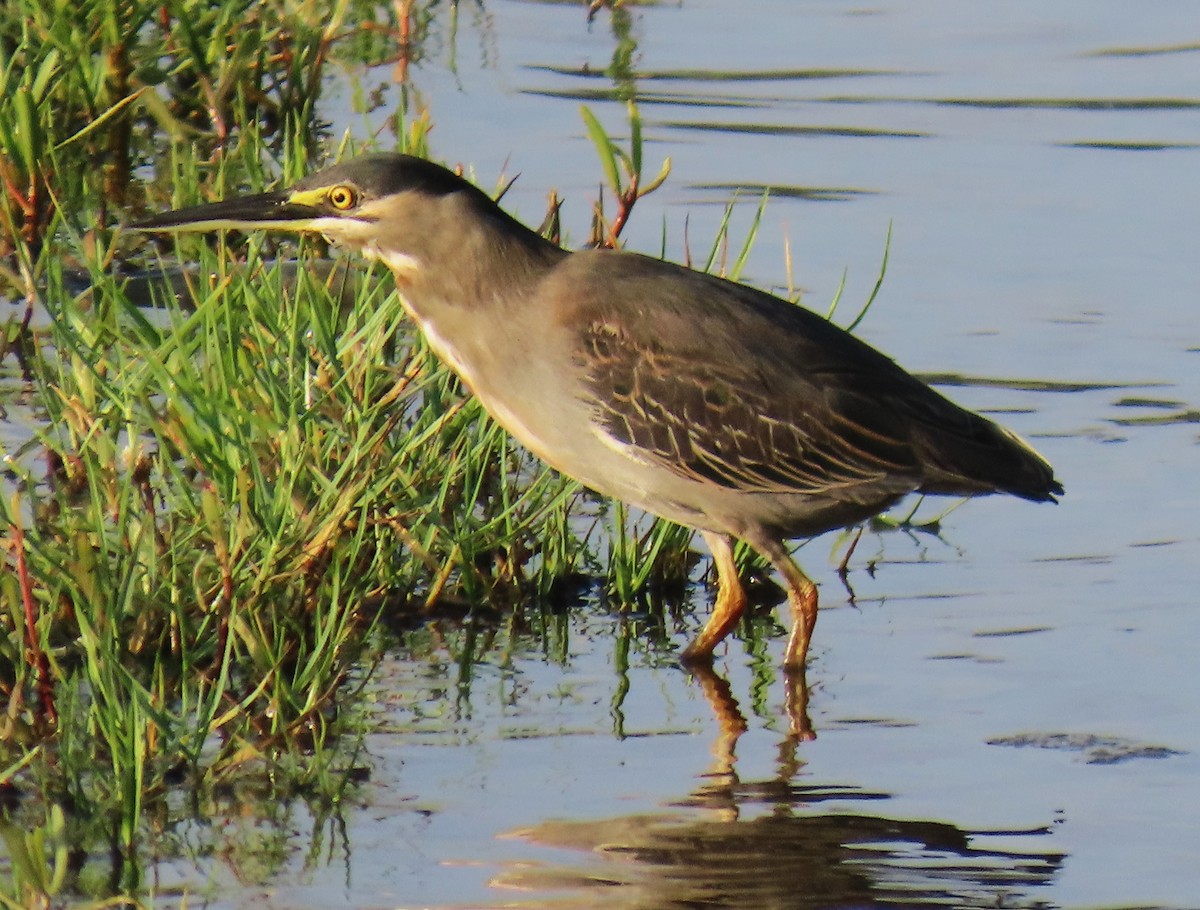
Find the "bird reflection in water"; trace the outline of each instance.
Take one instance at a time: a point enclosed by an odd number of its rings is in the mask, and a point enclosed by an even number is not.
[[[712,711],[717,730],[711,750],[714,758],[714,765],[704,778],[700,788],[692,793],[683,804],[712,809],[722,809],[727,820],[736,820],[738,813],[738,792],[741,785],[736,768],[736,748],[738,740],[748,729],[748,723],[732,693],[730,683],[710,666],[692,668],[691,676]],[[789,729],[779,742],[779,766],[777,780],[790,781],[804,764],[796,755],[797,744],[817,738],[808,713],[808,689],[803,669],[785,672],[785,706]]]
[[[724,678],[709,668],[693,671],[693,679],[713,710],[716,732],[712,748],[714,763],[695,789],[660,812],[596,819],[547,821],[505,835],[537,845],[575,851],[560,863],[516,862],[492,879],[494,888],[530,892],[530,899],[504,905],[532,908],[732,908],[765,907],[803,910],[888,907],[923,908],[1034,908],[1047,904],[1040,891],[1052,883],[1066,856],[1048,849],[1011,849],[1004,845],[1018,842],[1024,847],[1050,834],[1050,827],[1007,831],[969,831],[948,822],[895,818],[863,810],[888,800],[889,794],[858,787],[797,780],[804,766],[796,746],[814,736],[807,712],[807,691],[802,674],[789,676],[788,731],[781,736],[775,777],[759,781],[740,780],[735,747],[749,725]]]

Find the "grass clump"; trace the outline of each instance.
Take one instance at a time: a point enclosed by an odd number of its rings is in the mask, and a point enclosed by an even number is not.
[[[42,784],[50,805],[71,805],[78,816],[108,821],[107,838],[125,853],[134,851],[144,807],[184,779],[202,790],[237,772],[250,759],[292,757],[293,787],[301,791],[355,750],[327,748],[346,733],[340,708],[362,683],[380,610],[418,614],[452,591],[470,602],[511,599],[516,591],[545,591],[580,549],[562,524],[558,547],[541,547],[545,516],[575,496],[575,485],[527,462],[409,332],[389,277],[338,262],[318,271],[275,264],[238,267],[224,248],[203,248],[184,303],[170,295],[163,309],[148,311],[132,304],[116,280],[98,272],[88,295],[53,294],[53,356],[36,360],[39,400],[47,411],[36,445],[54,468],[46,482],[29,465],[0,509],[13,571],[0,584],[0,620],[8,631],[0,648],[0,693],[6,697],[9,746],[39,742],[72,774],[48,773]]]

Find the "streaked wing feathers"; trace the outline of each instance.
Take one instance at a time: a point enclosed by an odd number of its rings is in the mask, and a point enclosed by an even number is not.
[[[879,411],[877,404],[845,387],[828,382],[801,384],[798,370],[782,370],[789,375],[772,376],[753,372],[748,365],[682,355],[644,337],[636,338],[614,322],[596,318],[582,333],[580,358],[599,430],[620,444],[680,475],[744,492],[829,493],[900,476],[919,476],[913,452],[904,435],[902,423]]]

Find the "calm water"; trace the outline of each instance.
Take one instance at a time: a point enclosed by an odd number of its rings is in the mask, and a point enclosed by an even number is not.
[[[861,333],[915,371],[949,375],[953,398],[998,415],[1054,461],[1068,494],[1057,508],[1003,500],[974,502],[948,516],[940,535],[867,534],[852,561],[853,603],[830,563],[831,537],[800,552],[824,599],[809,675],[814,742],[789,737],[781,682],[764,684],[783,647],[755,657],[734,641],[716,663],[734,702],[673,667],[670,656],[635,650],[623,667],[612,634],[620,619],[592,602],[570,613],[567,662],[518,653],[509,667],[482,666],[468,691],[453,694],[454,663],[417,663],[398,652],[379,673],[384,725],[368,742],[373,774],[341,831],[313,855],[298,817],[288,873],[247,891],[223,862],[162,874],[197,888],[216,884],[220,906],[521,907],[1200,907],[1200,639],[1197,409],[1200,403],[1200,22],[1191,3],[688,2],[631,9],[636,85],[646,123],[648,170],[669,154],[675,169],[665,188],[639,206],[627,244],[656,251],[665,225],[670,255],[706,250],[734,187],[752,188],[733,221],[744,230],[763,185],[773,194],[746,277],[762,286],[786,285],[784,237],[809,305],[824,310],[845,270],[848,314],[874,284],[889,222],[894,234],[885,288]],[[473,166],[484,186],[519,171],[507,205],[537,224],[550,188],[567,198],[566,229],[582,240],[598,170],[577,110],[585,99],[616,134],[624,114],[605,73],[616,47],[607,12],[588,27],[579,3],[461,2],[456,36],[440,31],[410,88],[431,110],[435,154]],[[360,137],[378,128],[398,97],[387,67],[363,80],[385,86],[379,115],[351,113],[348,89],[335,89],[326,117]]]

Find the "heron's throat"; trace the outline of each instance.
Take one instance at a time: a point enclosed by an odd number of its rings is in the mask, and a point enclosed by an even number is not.
[[[411,285],[414,280],[420,275],[422,268],[420,261],[414,256],[396,251],[383,250],[377,244],[371,243],[362,247],[362,255],[369,260],[378,260],[388,267],[392,273],[399,289],[403,289]]]

